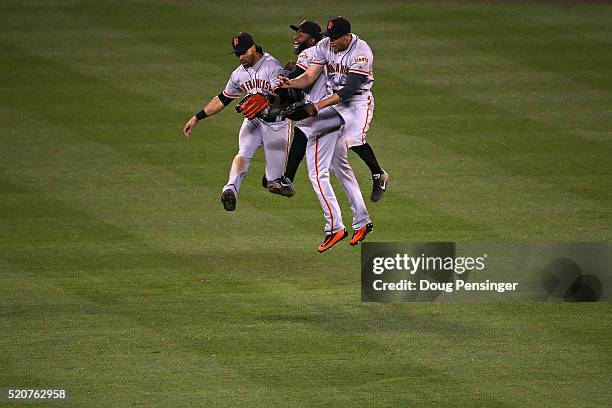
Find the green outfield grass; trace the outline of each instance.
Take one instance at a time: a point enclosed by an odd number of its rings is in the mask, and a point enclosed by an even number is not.
[[[608,304],[531,303],[361,304],[359,293],[359,249],[343,243],[321,256],[314,250],[323,237],[323,216],[303,165],[296,180],[297,195],[289,200],[261,189],[262,153],[254,160],[234,213],[225,212],[218,200],[234,155],[241,118],[230,108],[195,128],[192,140],[184,140],[180,130],[189,117],[222,89],[238,60],[229,54],[231,37],[237,31],[251,31],[257,42],[283,62],[291,58],[292,31],[287,26],[308,17],[324,22],[332,15],[343,14],[374,51],[376,111],[368,138],[391,177],[386,199],[368,206],[376,226],[371,241],[610,242],[612,235],[612,6],[598,4],[494,2],[318,2],[282,8],[276,2],[104,1],[4,1],[0,7],[0,388],[62,387],[71,390],[70,407],[603,407],[612,405],[612,307]],[[352,152],[350,157],[367,198],[371,187],[366,167]]]

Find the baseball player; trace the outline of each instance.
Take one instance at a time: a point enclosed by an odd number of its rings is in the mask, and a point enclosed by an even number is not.
[[[367,43],[351,32],[351,24],[344,18],[339,16],[328,20],[327,29],[322,34],[328,37],[320,41],[316,47],[316,56],[311,62],[304,74],[297,78],[292,79],[285,77],[281,79],[283,87],[304,88],[311,86],[327,67],[327,82],[333,93],[329,96],[315,103],[310,113],[315,115],[326,107],[330,107],[342,117],[345,123],[344,137],[349,148],[357,153],[368,166],[372,172],[373,185],[371,200],[375,202],[383,198],[389,178],[388,174],[381,168],[371,147],[366,141],[366,133],[372,118],[374,107],[374,100],[371,89],[374,80],[372,67],[373,55],[371,50]]]
[[[319,24],[315,22],[304,20],[298,25],[290,25],[289,27],[296,32],[293,46],[295,55],[297,55],[298,59],[292,71],[286,75],[289,78],[296,78],[304,73],[306,70],[314,50],[314,46],[322,39],[321,28]],[[289,180],[294,180],[298,168],[300,163],[305,156],[307,141],[306,137],[299,127],[295,127],[284,177]],[[307,91],[308,94],[315,94],[315,97],[320,95],[324,91],[316,86]],[[326,83],[322,82],[317,86],[326,87]]]
[[[239,133],[239,150],[232,163],[228,181],[223,188],[221,199],[224,209],[228,211],[235,210],[240,186],[248,171],[251,160],[258,149],[263,146],[265,154],[265,172],[267,180],[273,180],[267,184],[269,191],[288,196],[294,195],[293,186],[285,186],[281,192],[279,183],[284,172],[289,144],[290,132],[289,122],[280,113],[283,106],[283,92],[274,88],[278,87],[278,76],[284,72],[281,64],[254,42],[253,37],[247,33],[240,33],[232,38],[233,53],[239,58],[241,65],[234,70],[224,90],[216,96],[199,112],[188,121],[183,130],[186,137],[190,136],[193,129],[198,122],[221,111],[234,99],[247,92],[247,96],[237,109],[243,113],[245,117]]]
[[[321,28],[319,24],[312,21],[304,20],[298,25],[291,24],[289,27],[296,32],[293,45],[294,53],[298,58],[298,62],[290,61],[285,64],[286,76],[291,79],[296,78],[303,74],[306,70],[308,66],[307,55],[312,54],[314,48],[305,54],[305,50],[315,46],[322,39]],[[291,144],[285,169],[284,178],[280,180],[282,189],[285,185],[289,185],[293,188],[292,182],[295,178],[298,168],[305,155],[306,151],[307,139],[303,132],[298,127],[294,127],[293,138]],[[268,182],[264,174],[262,181],[262,186],[267,187]],[[323,82],[317,83],[324,87],[327,83]],[[316,88],[314,93],[318,94]],[[310,90],[306,89],[307,93]]]
[[[326,220],[325,237],[317,249],[319,253],[325,252],[337,243],[347,237],[348,233],[343,223],[341,211],[329,178],[330,171],[338,179],[347,196],[353,216],[352,224],[354,232],[350,242],[353,246],[359,244],[373,228],[359,186],[352,169],[347,160],[347,147],[343,136],[344,120],[332,107],[326,107],[315,117],[309,117],[295,123],[293,151],[296,137],[308,140],[305,148],[310,180],[321,204]],[[298,76],[304,73],[316,58],[316,44],[321,38],[319,25],[310,21],[304,21],[298,26],[290,25],[296,32],[294,47],[299,53],[296,66],[289,76]],[[318,102],[331,94],[327,84],[326,67],[306,91],[305,100],[312,102]],[[304,153],[296,153],[297,165]]]

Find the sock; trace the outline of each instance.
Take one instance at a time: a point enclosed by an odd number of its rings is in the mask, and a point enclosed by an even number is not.
[[[298,168],[301,162],[305,155],[307,143],[307,139],[303,132],[296,126],[294,129],[294,134],[292,142],[288,156],[288,159],[284,176],[292,181],[294,180]]]
[[[381,174],[384,172],[379,165],[374,153],[371,147],[368,143],[364,143],[366,144],[351,147],[350,149],[357,153],[360,157],[366,164],[369,168],[372,174]]]

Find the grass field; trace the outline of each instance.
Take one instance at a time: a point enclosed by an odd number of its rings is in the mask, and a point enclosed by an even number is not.
[[[218,200],[236,147],[241,118],[230,108],[197,127],[191,140],[184,140],[180,130],[187,119],[223,87],[238,60],[229,54],[231,35],[245,30],[282,62],[291,58],[292,32],[287,26],[309,16],[323,22],[332,15],[344,14],[374,51],[376,112],[368,137],[391,178],[386,199],[368,206],[376,227],[372,241],[610,242],[612,235],[612,6],[602,4],[489,2],[309,2],[309,6],[280,8],[276,2],[102,1],[5,1],[0,6],[0,388],[62,387],[71,390],[69,407],[598,407],[612,406],[612,308],[610,304],[529,303],[363,304],[359,301],[359,249],[343,244],[320,256],[314,250],[323,237],[323,218],[303,165],[296,180],[297,195],[290,200],[266,193],[258,183],[264,167],[261,152],[253,163],[234,213],[225,212]],[[367,195],[371,186],[366,168],[354,154],[350,158]]]

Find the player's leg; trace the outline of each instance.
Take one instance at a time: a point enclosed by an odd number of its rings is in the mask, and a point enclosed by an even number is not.
[[[383,198],[385,193],[389,176],[381,167],[372,148],[366,141],[366,135],[373,116],[374,106],[374,98],[370,96],[365,99],[352,102],[349,107],[342,107],[338,109],[344,117],[346,122],[345,131],[345,136],[348,147],[360,156],[371,171],[373,182],[373,186],[371,196],[371,201],[375,202]]]
[[[306,151],[306,157],[310,179],[323,211],[326,221],[325,230],[326,234],[324,239],[317,249],[320,252],[324,252],[346,237],[347,233],[341,217],[341,211],[334,191],[330,182],[329,169],[338,136],[337,131],[343,124],[342,118],[331,108],[327,108],[320,111],[315,119],[300,122],[298,126],[303,132],[308,140]]]
[[[373,230],[373,225],[371,221],[357,180],[347,158],[347,148],[344,137],[338,137],[330,167],[330,171],[339,181],[345,192],[352,212],[353,218],[352,226],[354,231],[351,241],[351,245],[356,245],[364,239],[367,234]]]
[[[296,126],[293,133],[293,138],[289,152],[286,169],[285,170],[284,176],[290,180],[294,182],[297,170],[306,153],[307,138],[303,132],[300,128]]]
[[[326,108],[315,117],[305,119],[297,123],[294,129],[294,134],[290,149],[285,173],[285,177],[293,181],[298,168],[305,155],[308,138],[305,132],[312,134],[316,133],[325,134],[334,131],[339,125],[343,123],[341,117],[330,108]]]
[[[235,208],[238,194],[241,184],[247,173],[252,159],[255,153],[262,143],[262,135],[259,123],[256,121],[249,121],[245,119],[241,127],[239,134],[239,149],[238,153],[234,158],[230,170],[228,181],[223,188],[223,193],[221,198],[224,208],[228,211],[233,211]]]
[[[284,180],[283,176],[287,161],[290,139],[291,128],[289,120],[280,122],[270,123],[265,124],[266,129],[263,138],[263,144],[265,156],[266,169],[264,177],[267,181],[266,188],[272,193],[290,197],[294,195],[295,191],[291,182]]]
[[[297,170],[306,153],[307,138],[303,131],[298,127],[299,125],[293,128],[293,136],[290,147],[285,171],[284,174],[284,180],[280,180],[277,191],[273,190],[271,191],[282,195],[288,195],[284,193],[289,189],[293,190],[294,194],[293,183]],[[262,185],[264,188],[268,188],[269,183],[265,173],[262,179]]]
[[[350,149],[357,153],[370,169],[372,176],[373,186],[371,196],[371,201],[376,202],[383,198],[388,184],[389,176],[380,166],[376,158],[375,154],[370,145],[367,142],[362,145],[354,146]]]
[[[324,241],[318,247],[318,252],[323,252],[331,247],[336,243],[345,238],[347,234],[342,219],[341,210],[334,191],[330,181],[330,173],[329,169],[332,158],[337,137],[337,133],[333,133],[322,136],[317,136],[309,139],[308,141],[306,154],[310,179],[314,190],[318,198],[326,220]]]

